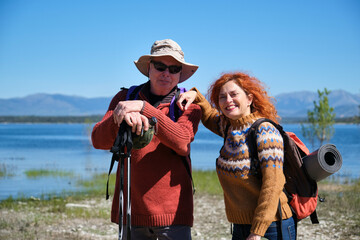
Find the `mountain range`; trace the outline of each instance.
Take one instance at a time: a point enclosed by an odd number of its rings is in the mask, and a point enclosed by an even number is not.
[[[0,99],[0,116],[75,116],[98,115],[103,115],[106,111],[111,100],[111,97],[102,97],[90,98],[75,96],[56,94],[45,94],[35,94],[19,98]],[[317,92],[305,91],[299,92],[292,92],[280,94],[275,96],[278,113],[281,117],[291,117],[298,118],[307,116],[307,111],[314,108],[313,102],[318,100],[318,96]],[[329,103],[334,109],[337,118],[352,117],[356,115],[360,115],[360,94],[354,94],[341,90],[333,90],[329,95]]]

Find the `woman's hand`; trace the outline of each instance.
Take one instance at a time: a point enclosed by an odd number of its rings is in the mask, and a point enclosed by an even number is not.
[[[119,102],[113,112],[113,117],[115,122],[119,127],[126,115],[127,114],[132,112],[136,112],[140,113],[143,107],[144,103],[143,101],[139,100],[134,100],[130,101],[119,101]]]
[[[184,93],[181,93],[179,96],[179,100],[178,98],[177,104],[179,107],[181,111],[185,111],[194,101],[196,97],[197,93],[197,92],[192,90]],[[185,102],[185,104],[183,107],[183,102]]]
[[[258,235],[251,233],[247,238],[246,240],[261,240],[261,236],[259,235]]]

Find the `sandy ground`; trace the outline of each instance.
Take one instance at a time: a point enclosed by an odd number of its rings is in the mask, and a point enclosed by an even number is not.
[[[105,239],[117,239],[118,230],[117,225],[111,223],[109,219],[98,218],[82,219],[67,217],[64,213],[56,214],[41,208],[32,208],[24,212],[20,212],[13,209],[1,209],[0,214],[0,239],[81,239],[92,239],[96,240]],[[195,240],[208,239],[217,239],[224,240],[231,239],[230,226],[225,216],[222,196],[204,195],[196,193],[194,197],[195,202],[194,223],[192,230],[192,237]],[[348,236],[346,227],[339,229],[336,225],[335,217],[331,219],[320,219],[320,225],[312,225],[309,219],[302,220],[299,224],[298,231],[298,239],[310,240],[315,239],[323,240],[332,239],[360,239],[359,235],[356,236],[352,235]],[[82,208],[86,209],[91,208],[102,209],[110,212],[111,202],[103,199],[97,199],[84,202],[68,203],[66,208]]]

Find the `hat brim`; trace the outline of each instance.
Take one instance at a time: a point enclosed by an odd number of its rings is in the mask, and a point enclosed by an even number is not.
[[[189,78],[197,71],[198,67],[197,65],[190,64],[182,61],[178,59],[174,56],[169,54],[165,54],[163,55],[155,55],[157,56],[151,55],[145,55],[141,56],[138,60],[134,62],[139,71],[144,75],[148,77],[149,77],[149,73],[148,68],[149,70],[150,59],[151,59],[164,56],[168,56],[172,57],[177,61],[182,64],[182,70],[180,76],[179,83],[183,82]]]

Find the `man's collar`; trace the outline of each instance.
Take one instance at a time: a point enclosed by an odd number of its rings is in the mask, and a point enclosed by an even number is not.
[[[161,100],[154,103],[153,106],[157,107],[159,104],[166,103],[170,103],[174,95],[176,94],[177,90],[177,86],[174,87],[170,92],[170,93],[165,96],[158,96],[150,92],[150,80],[147,82],[146,82],[140,91],[142,92],[148,101],[149,102],[151,103],[154,99],[153,99],[155,95],[155,98],[161,99]]]

